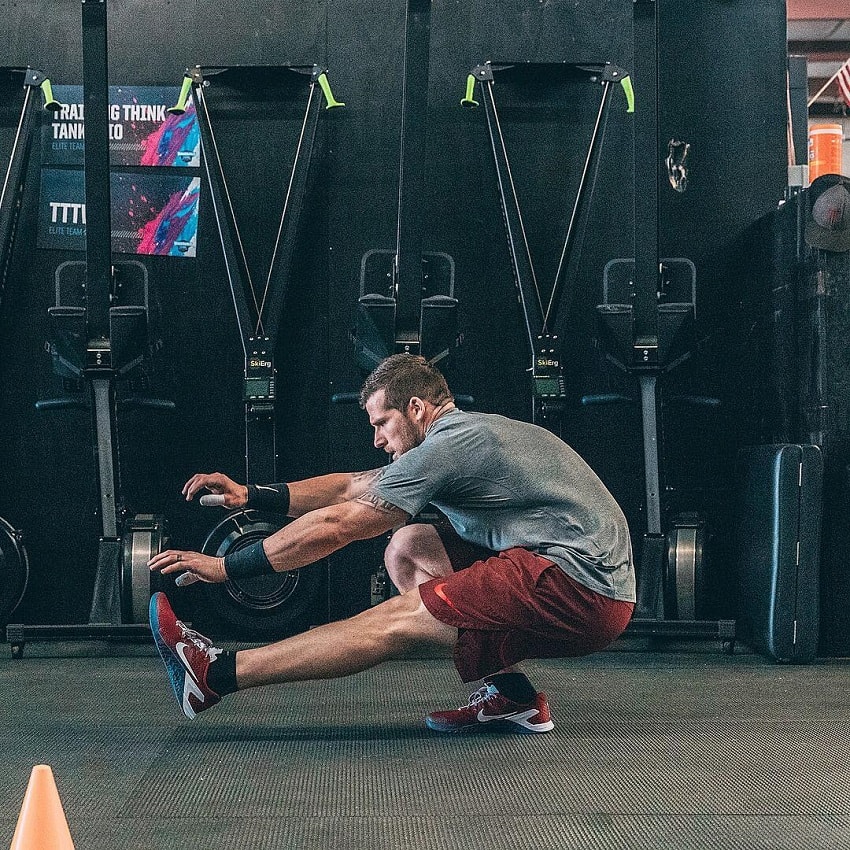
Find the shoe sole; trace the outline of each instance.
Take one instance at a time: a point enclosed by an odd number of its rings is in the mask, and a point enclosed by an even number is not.
[[[159,654],[165,666],[173,692],[184,716],[189,717],[183,709],[183,695],[186,673],[185,669],[180,661],[171,650],[167,643],[161,637],[158,617],[157,604],[158,593],[153,595],[150,601],[149,610],[149,620],[152,634]]]
[[[426,716],[425,723],[430,730],[442,733],[460,733],[464,732],[507,731],[528,735],[545,733],[550,731],[554,728],[554,724],[551,720],[533,727],[529,725],[506,718],[484,723],[478,722],[462,726],[451,726],[447,724],[443,724]]]

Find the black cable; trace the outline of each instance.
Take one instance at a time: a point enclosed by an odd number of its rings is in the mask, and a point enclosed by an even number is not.
[[[543,315],[543,306],[529,245],[523,221],[518,197],[515,186],[505,143],[492,90],[493,86],[492,81],[487,81],[496,129],[503,155],[507,174],[525,249],[541,316]]]
[[[573,234],[573,229],[584,193],[584,185],[596,146],[596,141],[602,119],[606,114],[606,108],[610,91],[610,83],[605,81],[603,94],[599,107],[583,168],[578,189],[570,218],[559,261],[548,306],[543,318],[543,334],[547,333],[550,314],[554,322],[553,306],[562,281],[561,277],[564,261],[567,255]],[[600,158],[597,156],[590,194],[592,199]]]
[[[262,325],[262,315],[271,284],[271,280],[275,269],[275,264],[283,233],[285,220],[291,195],[292,188],[296,173],[296,169],[301,153],[304,138],[309,118],[312,103],[315,93],[316,85],[314,81],[310,85],[307,103],[295,153],[279,225],[267,278],[260,305],[258,309],[258,318],[256,336],[260,336]]]
[[[219,152],[214,133],[209,111],[201,85],[195,87],[196,98],[203,109],[215,157],[218,164],[218,170],[221,176],[221,186],[224,196],[229,208],[234,233],[233,234],[243,261],[247,283],[251,293],[258,319],[257,324],[257,335],[262,331],[262,323],[254,286],[251,278],[243,245],[239,231]]]

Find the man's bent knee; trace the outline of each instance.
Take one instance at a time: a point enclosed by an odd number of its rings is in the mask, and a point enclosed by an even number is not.
[[[399,528],[393,533],[387,546],[385,552],[386,565],[389,567],[396,564],[404,566],[411,565],[431,557],[436,543],[441,545],[436,531],[431,525],[416,523]]]
[[[398,589],[404,593],[435,577],[449,574],[452,570],[450,561],[438,533],[432,525],[415,523],[398,529],[392,536],[385,550],[384,563],[391,578]]]

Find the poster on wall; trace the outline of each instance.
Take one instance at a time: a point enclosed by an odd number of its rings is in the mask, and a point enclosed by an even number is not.
[[[198,167],[200,163],[200,137],[193,104],[190,98],[184,115],[170,115],[166,110],[178,100],[180,88],[176,86],[109,86],[110,107],[109,112],[110,160],[112,166],[153,166]],[[62,105],[60,110],[45,117],[42,128],[43,165],[83,166],[85,142],[83,86],[53,85],[54,96]]]
[[[117,253],[195,258],[196,250],[200,178],[159,173],[131,173],[113,172],[111,176],[111,208],[112,250]],[[84,171],[44,167],[41,178],[37,248],[85,251],[86,219]]]
[[[138,174],[112,173],[111,189],[113,250],[122,253],[184,257],[196,257],[198,206],[200,191],[200,178],[153,174]]]

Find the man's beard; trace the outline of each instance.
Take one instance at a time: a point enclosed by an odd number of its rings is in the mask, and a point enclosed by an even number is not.
[[[418,429],[415,423],[406,416],[403,418],[404,426],[400,438],[400,450],[393,455],[393,461],[400,456],[411,449],[416,447],[421,444],[422,440],[420,439]]]

